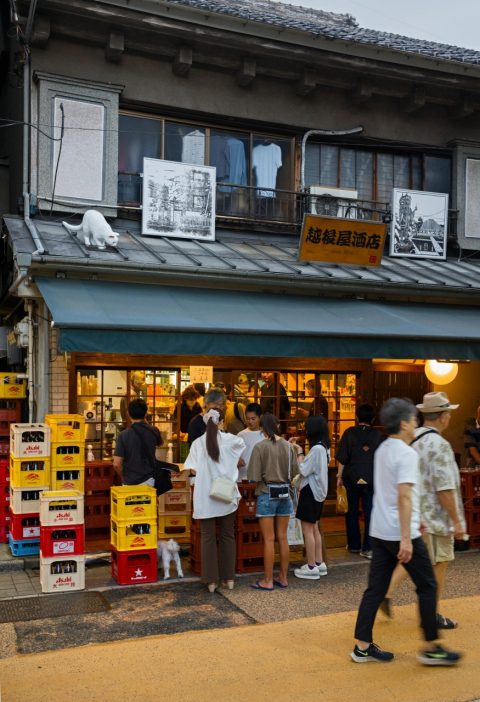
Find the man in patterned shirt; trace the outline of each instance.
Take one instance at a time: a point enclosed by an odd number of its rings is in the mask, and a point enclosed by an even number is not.
[[[449,425],[452,411],[458,408],[459,404],[451,404],[446,394],[442,392],[432,392],[424,395],[423,403],[417,406],[424,418],[424,426],[416,430],[416,436],[411,445],[418,452],[420,460],[419,465],[421,478],[420,497],[420,512],[422,521],[426,527],[424,536],[434,568],[437,584],[437,606],[444,588],[447,567],[449,562],[454,560],[454,539],[463,539],[466,529],[460,485],[460,474],[451,445],[442,435]],[[437,627],[446,629],[455,628],[457,623],[437,613]]]

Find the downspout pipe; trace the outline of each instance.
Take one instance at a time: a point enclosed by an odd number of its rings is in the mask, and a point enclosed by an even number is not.
[[[28,322],[28,345],[27,368],[28,398],[29,423],[33,423],[34,419],[34,403],[35,399],[34,390],[34,364],[33,341],[33,302],[29,299],[26,303],[27,316]]]
[[[354,128],[346,130],[336,130],[314,129],[307,131],[302,138],[301,157],[301,180],[300,189],[303,193],[305,189],[305,153],[307,140],[313,135],[330,136],[341,136],[357,134],[363,132],[364,128],[362,125]]]

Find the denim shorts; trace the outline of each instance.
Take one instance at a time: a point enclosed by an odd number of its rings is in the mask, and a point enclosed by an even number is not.
[[[257,498],[256,517],[259,518],[264,517],[287,516],[292,516],[294,512],[291,498],[283,499],[271,499],[267,493],[262,493]]]

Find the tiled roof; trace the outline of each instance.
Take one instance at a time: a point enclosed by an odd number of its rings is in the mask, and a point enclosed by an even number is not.
[[[139,222],[118,220],[111,226],[120,234],[118,250],[110,249],[102,251],[80,245],[74,234],[67,232],[60,223],[36,219],[35,224],[44,247],[49,253],[33,259],[41,261],[42,269],[62,270],[62,266],[77,265],[88,266],[89,274],[93,274],[95,269],[108,267],[110,273],[122,275],[127,267],[130,275],[157,274],[179,275],[186,274],[217,279],[233,289],[238,281],[262,281],[262,285],[281,287],[282,283],[314,290],[327,286],[339,293],[345,286],[361,295],[374,289],[387,292],[409,291],[452,294],[469,292],[474,297],[480,290],[480,263],[479,259],[434,261],[384,257],[379,267],[372,267],[302,262],[298,262],[298,237],[272,234],[244,233],[217,230],[216,241],[210,242],[140,236]],[[37,249],[21,218],[6,217],[5,222],[10,235],[15,257],[22,253],[31,254]]]
[[[480,63],[480,52],[473,50],[360,27],[354,17],[348,14],[340,14],[304,7],[295,6],[271,0],[168,0],[170,5],[184,5],[209,12],[239,17],[249,21],[272,25],[286,29],[296,29],[317,36],[333,39],[338,39],[388,48],[397,51],[450,61],[476,65]]]

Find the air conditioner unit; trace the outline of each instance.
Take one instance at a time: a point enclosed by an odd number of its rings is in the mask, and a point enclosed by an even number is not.
[[[343,189],[339,188],[315,185],[308,188],[310,194],[308,211],[312,214],[331,216],[345,218],[356,218],[358,191],[347,188]]]

